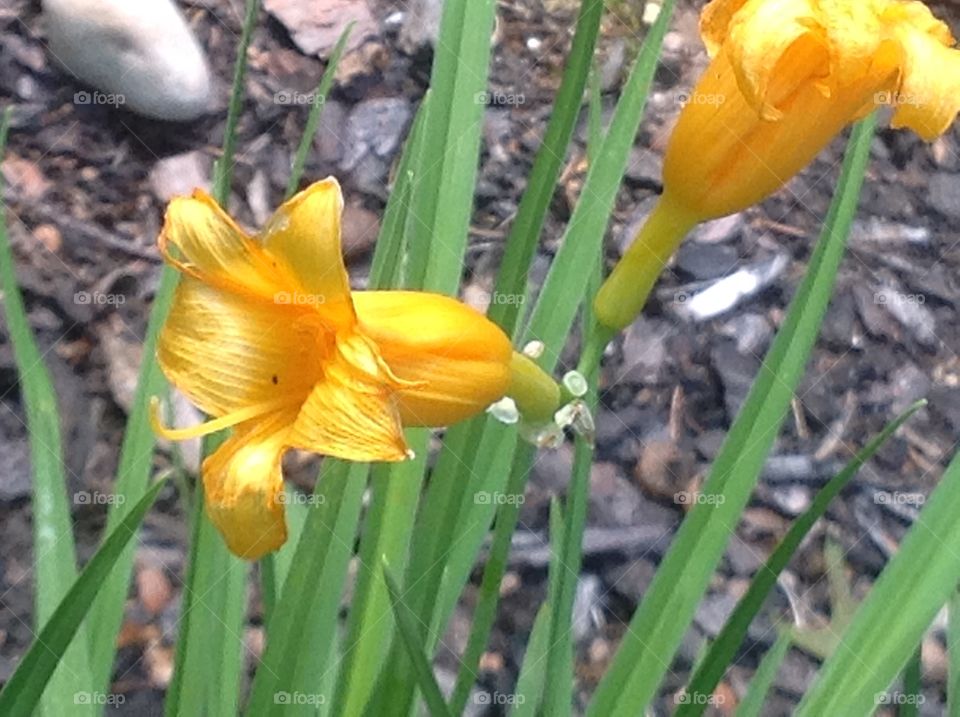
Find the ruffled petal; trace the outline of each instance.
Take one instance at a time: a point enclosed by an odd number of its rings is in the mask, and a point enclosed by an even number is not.
[[[717,55],[726,38],[729,28],[734,16],[749,0],[712,0],[703,9],[700,19],[700,33],[711,59]]]
[[[408,450],[394,396],[395,387],[404,384],[387,372],[366,338],[356,335],[338,338],[337,354],[325,363],[322,378],[313,388],[296,419],[291,436],[291,444],[299,448],[353,461],[399,461],[408,457]]]
[[[324,344],[324,333],[309,323],[305,309],[252,300],[244,295],[224,292],[189,276],[184,278],[177,289],[169,315],[159,337],[157,357],[167,377],[205,412],[218,417],[250,406],[279,402],[300,405],[320,376],[320,364],[333,347]]]
[[[909,127],[926,141],[932,141],[948,129],[960,111],[960,50],[953,48],[954,41],[946,25],[933,17],[925,7],[919,9],[912,7],[910,22],[902,22],[897,34],[904,53],[903,67],[898,94],[892,99],[896,109],[892,119],[892,127]]]
[[[172,200],[167,208],[164,225],[158,240],[160,250],[171,263],[184,272],[222,289],[269,301],[288,284],[275,266],[253,239],[244,232],[220,207],[211,197],[201,190],[196,190],[191,197],[179,197]],[[178,250],[180,256],[174,256],[170,251],[171,245]]]
[[[883,8],[890,4],[890,0],[815,0],[818,10],[816,18],[828,41],[831,53],[831,80],[835,86],[842,87],[857,80],[869,72],[876,54],[884,41],[884,23],[882,19]]]
[[[737,78],[738,85],[750,105],[757,109],[765,119],[776,119],[781,116],[780,107],[800,89],[812,82],[822,81],[830,73],[830,55],[826,39],[815,21],[814,10],[808,0],[752,0],[730,19],[725,47]]]
[[[286,273],[293,277],[304,296],[291,302],[310,304],[334,327],[341,330],[351,326],[355,319],[350,296],[349,280],[342,257],[340,227],[343,199],[338,181],[331,177],[313,184],[284,203],[267,223],[260,235],[264,248]]]
[[[418,383],[412,386],[400,387],[396,392],[400,414],[405,425],[444,426],[460,421],[483,410],[506,393],[510,380],[511,345],[503,331],[485,317],[463,303],[442,295],[419,292],[391,291],[355,292],[354,299],[361,330],[376,343],[385,362],[400,379]]]
[[[281,460],[294,413],[284,412],[241,425],[204,463],[202,469],[207,514],[221,533],[231,552],[245,559],[254,560],[281,547],[287,538],[283,504],[280,495],[283,491]]]

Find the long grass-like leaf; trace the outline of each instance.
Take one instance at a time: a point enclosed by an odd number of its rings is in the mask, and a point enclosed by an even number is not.
[[[549,368],[555,365],[572,326],[579,306],[585,295],[591,272],[583,269],[591,266],[602,253],[603,239],[620,185],[629,161],[629,153],[637,133],[657,65],[664,36],[674,9],[674,0],[667,0],[662,5],[658,18],[650,30],[627,80],[596,161],[590,165],[581,195],[533,312],[527,334],[528,338],[542,340],[548,347],[540,363]]]
[[[32,509],[36,577],[35,622],[38,629],[46,622],[77,577],[76,556],[70,513],[57,398],[51,377],[32,334],[16,278],[14,260],[7,233],[6,206],[0,200],[0,284],[3,290],[3,308],[16,362],[22,400],[26,414],[33,482]],[[86,635],[82,629],[79,638],[67,650],[43,700],[44,710],[51,714],[74,708],[78,713],[93,715],[95,710],[87,703],[76,704],[76,696],[94,691],[90,669]],[[0,158],[5,152],[10,114],[8,107],[0,122]],[[3,187],[0,181],[0,198]]]
[[[342,673],[333,708],[333,714],[358,714],[366,703],[384,658],[383,645],[389,638],[394,626],[389,611],[389,599],[378,561],[384,559],[401,571],[405,566],[425,465],[425,456],[422,451],[419,458],[396,466],[379,465],[374,468],[371,483],[372,499],[361,544],[355,597],[352,602],[344,648]]]
[[[947,699],[948,714],[952,717],[960,717],[960,589],[953,591],[948,604],[948,620],[947,643],[949,661],[948,668]]]
[[[246,608],[247,563],[230,554],[218,533],[203,511],[203,490],[198,486],[194,508],[194,527],[181,620],[174,675],[165,706],[165,714],[169,717],[198,711],[207,714],[229,717],[237,713],[244,645],[243,637]],[[246,0],[242,31],[238,45],[224,137],[223,151],[214,168],[213,196],[222,207],[227,205],[233,175],[237,128],[244,100],[248,53],[260,6],[259,0]],[[203,452],[208,455],[224,439],[222,435],[208,437],[203,444]],[[152,346],[144,361],[156,370]]]
[[[940,609],[950,598],[960,579],[960,498],[960,457],[954,457],[937,487],[931,495],[893,558],[881,574],[840,639],[836,651],[826,660],[813,685],[802,701],[796,713],[800,717],[816,717],[835,714],[854,716],[872,714],[884,700],[884,693],[914,653],[924,633]]]
[[[736,717],[760,717],[763,705],[786,655],[791,646],[791,633],[787,630],[782,630],[773,645],[764,656],[750,683],[746,694],[739,704],[736,713]]]
[[[548,602],[543,604],[537,613],[526,648],[517,683],[513,708],[510,713],[512,717],[533,717],[538,711],[544,688],[546,673],[546,663],[549,646],[550,605]]]
[[[548,125],[531,171],[528,184],[517,210],[517,214],[506,242],[506,247],[493,295],[517,299],[526,295],[527,278],[550,203],[553,196],[581,106],[584,90],[591,66],[603,11],[603,0],[581,0],[576,28],[561,85],[557,93]],[[493,301],[487,314],[511,336],[518,326],[524,301]]]
[[[291,197],[297,190],[302,177],[307,158],[315,137],[326,99],[332,85],[339,63],[353,27],[354,23],[349,23],[341,34],[332,52],[320,81],[311,98],[312,102],[305,127],[293,161],[285,193],[286,198]]]
[[[765,564],[754,577],[746,593],[741,599],[690,681],[686,692],[692,697],[678,708],[676,717],[689,717],[702,714],[707,704],[707,698],[713,693],[746,634],[750,624],[759,611],[779,576],[813,526],[824,514],[832,501],[857,473],[860,469],[909,418],[926,405],[926,401],[919,401],[889,424],[817,493],[809,508],[797,518]]]
[[[719,562],[740,515],[747,502],[782,423],[813,346],[830,297],[856,208],[876,119],[871,117],[855,126],[844,161],[839,186],[805,278],[794,297],[785,322],[778,333],[749,394],[716,459],[702,492],[716,499],[698,502],[686,517],[630,625],[615,658],[596,691],[589,710],[591,717],[637,714],[652,700]]]
[[[152,486],[147,492],[126,514],[88,563],[79,577],[69,590],[39,634],[0,693],[0,714],[10,717],[28,717],[33,714],[41,695],[70,643],[76,634],[98,591],[104,587],[104,581],[126,545],[133,537],[164,484],[162,480]],[[88,695],[86,700],[78,696],[75,704],[92,704],[94,695]],[[58,714],[74,714],[73,705]]]
[[[416,618],[408,606],[404,603],[395,579],[391,576],[388,564],[384,561],[382,568],[392,607],[401,637],[413,665],[415,674],[425,701],[432,717],[447,717],[453,714],[448,710],[432,669],[431,663],[423,651],[419,630],[416,625]]]
[[[314,495],[316,499],[310,511],[275,610],[265,652],[256,672],[246,713],[257,717],[293,713],[321,701],[319,697],[299,703],[283,699],[298,692],[311,696],[317,695],[329,644],[333,638],[340,598],[346,575],[346,564],[352,548],[352,537],[356,532],[368,466],[327,460]],[[307,662],[313,666],[313,671],[306,669]],[[313,661],[320,654],[319,664]],[[323,702],[330,698],[323,694]]]

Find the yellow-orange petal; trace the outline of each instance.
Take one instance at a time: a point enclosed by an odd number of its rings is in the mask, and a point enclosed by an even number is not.
[[[250,560],[255,560],[281,547],[287,538],[283,504],[280,495],[283,490],[281,460],[294,413],[282,412],[241,425],[204,463],[202,469],[207,514],[222,535],[229,549],[238,556]]]
[[[712,0],[703,9],[700,19],[700,33],[709,55],[712,59],[718,53],[727,35],[729,27],[736,13],[746,4],[749,0]]]
[[[736,75],[739,87],[750,105],[766,119],[777,119],[781,116],[780,107],[805,84],[822,80],[830,74],[830,54],[825,37],[814,20],[814,11],[809,0],[752,0],[732,16],[724,46]],[[694,96],[694,101],[705,101]]]
[[[285,291],[289,284],[254,240],[243,231],[220,207],[211,197],[201,190],[196,190],[191,197],[176,197],[168,205],[163,226],[158,242],[161,251],[169,261],[186,273],[225,290],[269,301],[279,292]],[[171,246],[176,248],[179,257],[170,251]]]
[[[321,364],[330,348],[324,344],[322,332],[301,318],[303,311],[294,307],[252,300],[244,295],[222,291],[192,277],[184,277],[176,292],[172,306],[159,338],[157,356],[166,377],[205,412],[219,417],[253,405],[268,404],[278,401],[298,405],[304,400],[319,377]]]
[[[304,295],[303,303],[309,303],[334,327],[340,330],[353,326],[355,316],[350,298],[349,280],[342,257],[340,227],[343,199],[337,179],[330,177],[311,185],[280,206],[259,234],[264,248],[287,275],[294,277],[299,289]]]
[[[918,8],[911,3],[909,16],[901,23],[897,34],[904,54],[904,64],[898,93],[892,99],[896,110],[892,119],[892,127],[909,127],[925,140],[932,141],[948,129],[960,111],[960,50],[953,48],[954,40],[945,24],[935,19],[925,6]]]
[[[404,425],[443,426],[452,424],[478,413],[505,395],[510,382],[511,343],[502,330],[480,313],[452,298],[432,293],[401,291],[355,292],[354,299],[361,331],[376,343],[385,362],[401,380],[417,382],[417,385],[397,388],[396,397]]]
[[[323,377],[316,383],[302,407],[291,432],[291,446],[353,461],[399,461],[408,457],[409,450],[402,432],[402,427],[393,392],[393,378],[379,370],[379,362],[372,352],[365,338],[358,335],[338,336],[338,351],[323,365]],[[355,363],[357,357],[362,357],[362,364]]]

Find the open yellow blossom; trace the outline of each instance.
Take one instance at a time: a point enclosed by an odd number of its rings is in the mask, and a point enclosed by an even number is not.
[[[402,426],[442,426],[463,420],[508,394],[536,421],[549,416],[559,403],[559,387],[527,358],[514,352],[506,335],[484,316],[450,297],[423,292],[391,291],[351,292],[341,253],[340,218],[343,202],[338,182],[331,178],[317,182],[282,205],[256,237],[246,233],[203,191],[171,201],[158,244],[165,257],[184,274],[158,342],[158,359],[166,377],[213,419],[199,426],[178,431],[162,428],[154,406],[155,430],[177,441],[233,426],[233,434],[202,465],[208,514],[234,553],[252,560],[280,547],[287,537],[282,502],[281,456],[287,448],[297,448],[355,461],[397,461],[409,457]]]
[[[658,274],[685,234],[699,222],[736,212],[763,199],[807,165],[826,144],[847,125],[882,104],[893,105],[892,126],[909,128],[929,142],[947,130],[960,108],[960,52],[948,27],[921,2],[901,0],[712,0],[701,14],[701,33],[712,60],[682,110],[666,152],[664,167],[664,193],[649,219],[598,294],[595,306],[599,322],[610,329],[621,330],[638,315]]]

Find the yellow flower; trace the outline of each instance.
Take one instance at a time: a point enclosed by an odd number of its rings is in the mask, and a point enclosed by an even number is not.
[[[611,329],[622,329],[638,314],[657,276],[683,236],[698,222],[737,212],[765,198],[803,168],[847,124],[866,115],[880,104],[894,105],[892,126],[910,128],[929,142],[947,130],[960,109],[960,53],[947,26],[935,18],[923,3],[903,0],[712,0],[701,14],[701,33],[712,61],[684,105],[665,155],[663,196],[651,217],[599,293],[596,303],[598,320]]]
[[[341,253],[340,218],[343,202],[338,182],[331,178],[316,183],[282,205],[256,237],[248,235],[203,192],[171,201],[158,243],[165,257],[184,274],[158,342],[158,360],[168,379],[213,419],[197,427],[174,431],[161,426],[154,401],[155,430],[176,441],[231,427],[234,433],[204,462],[202,472],[209,515],[234,553],[252,560],[280,547],[287,537],[282,502],[281,454],[289,447],[357,461],[398,461],[409,457],[402,426],[440,426],[466,419],[508,394],[537,421],[551,414],[559,402],[559,387],[526,358],[514,352],[506,335],[493,323],[469,307],[447,296],[411,291],[351,292]]]

